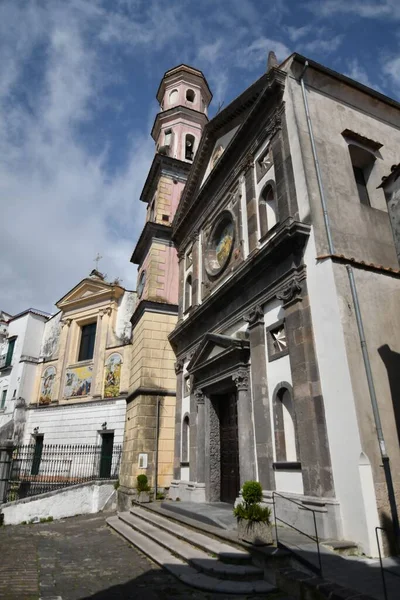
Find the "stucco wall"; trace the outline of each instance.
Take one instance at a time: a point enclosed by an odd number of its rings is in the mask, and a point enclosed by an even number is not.
[[[307,94],[318,156],[336,253],[342,253],[358,259],[394,267],[398,266],[392,239],[383,189],[376,189],[384,175],[388,174],[392,165],[398,161],[398,148],[400,144],[400,132],[397,126],[399,116],[395,109],[350,87],[328,78],[309,68],[306,75]],[[289,105],[293,100],[293,105],[288,111],[290,120],[298,129],[306,176],[312,220],[316,228],[316,245],[318,254],[326,254],[327,246],[319,194],[300,85],[290,77],[285,98]],[[355,182],[347,143],[342,134],[346,129],[383,144],[371,175],[376,183],[369,188],[371,208],[360,203]],[[307,218],[307,199],[298,195],[303,217]],[[295,128],[291,128],[291,145],[293,157],[298,146],[294,141]],[[297,173],[296,183],[302,179]]]
[[[36,521],[42,518],[48,518],[59,519],[84,514],[89,514],[98,512],[102,510],[112,501],[115,491],[113,482],[90,482],[92,483],[78,485],[33,497],[13,502],[6,503],[0,506],[1,511],[4,516],[4,525],[11,525],[19,524],[25,521],[28,522],[33,519]]]
[[[391,276],[354,268],[354,273],[359,299],[368,350],[387,450],[391,464],[394,487],[400,509],[400,416],[399,398],[400,394],[399,374],[400,366],[400,279]],[[334,265],[334,276],[339,296],[340,312],[355,404],[362,447],[371,464],[374,477],[378,506],[382,514],[389,515],[386,487],[363,361],[347,273],[344,266]]]

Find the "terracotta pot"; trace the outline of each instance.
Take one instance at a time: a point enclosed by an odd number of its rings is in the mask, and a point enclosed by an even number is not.
[[[249,521],[241,518],[237,523],[238,538],[242,540],[250,543],[254,545],[269,545],[273,544],[272,526],[268,523],[262,522]]]

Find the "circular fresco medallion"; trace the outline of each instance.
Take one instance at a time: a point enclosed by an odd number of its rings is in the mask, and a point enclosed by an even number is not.
[[[232,251],[234,243],[234,224],[232,216],[230,212],[226,211],[220,217],[214,227],[210,235],[207,247],[206,258],[206,269],[209,274],[215,276],[221,273],[229,261]]]
[[[147,271],[143,270],[140,276],[137,288],[137,293],[139,299],[141,297],[145,286],[146,278],[146,272]]]

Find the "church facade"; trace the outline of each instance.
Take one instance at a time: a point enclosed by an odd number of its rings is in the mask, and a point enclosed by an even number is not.
[[[244,481],[256,479],[262,484],[266,504],[275,500],[280,517],[314,533],[310,509],[315,510],[320,537],[353,540],[369,555],[376,555],[375,526],[392,518],[382,461],[389,457],[396,496],[400,497],[400,424],[396,390],[396,363],[400,350],[400,274],[381,180],[398,161],[400,104],[348,78],[295,54],[278,66],[272,59],[267,72],[206,125],[173,221],[172,236],[179,253],[179,306],[176,325],[169,338],[176,355],[177,387],[175,421],[174,475],[169,497],[198,502],[235,502]],[[376,407],[379,414],[382,436],[376,421]]]

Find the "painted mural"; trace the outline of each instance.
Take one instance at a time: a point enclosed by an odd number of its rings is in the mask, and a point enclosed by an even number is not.
[[[104,397],[107,398],[118,397],[120,390],[120,382],[121,372],[122,358],[120,354],[114,353],[109,356],[106,362],[105,370],[104,393]]]
[[[217,241],[216,250],[216,255],[218,263],[222,267],[226,262],[228,260],[231,249],[233,242],[233,223],[228,223],[225,227]]]
[[[42,378],[40,392],[39,400],[39,404],[49,404],[52,399],[52,393],[55,377],[56,371],[55,367],[48,367],[44,372]]]
[[[90,392],[92,380],[92,376],[93,366],[83,366],[81,367],[67,368],[64,395],[66,397],[76,397],[88,395]]]

